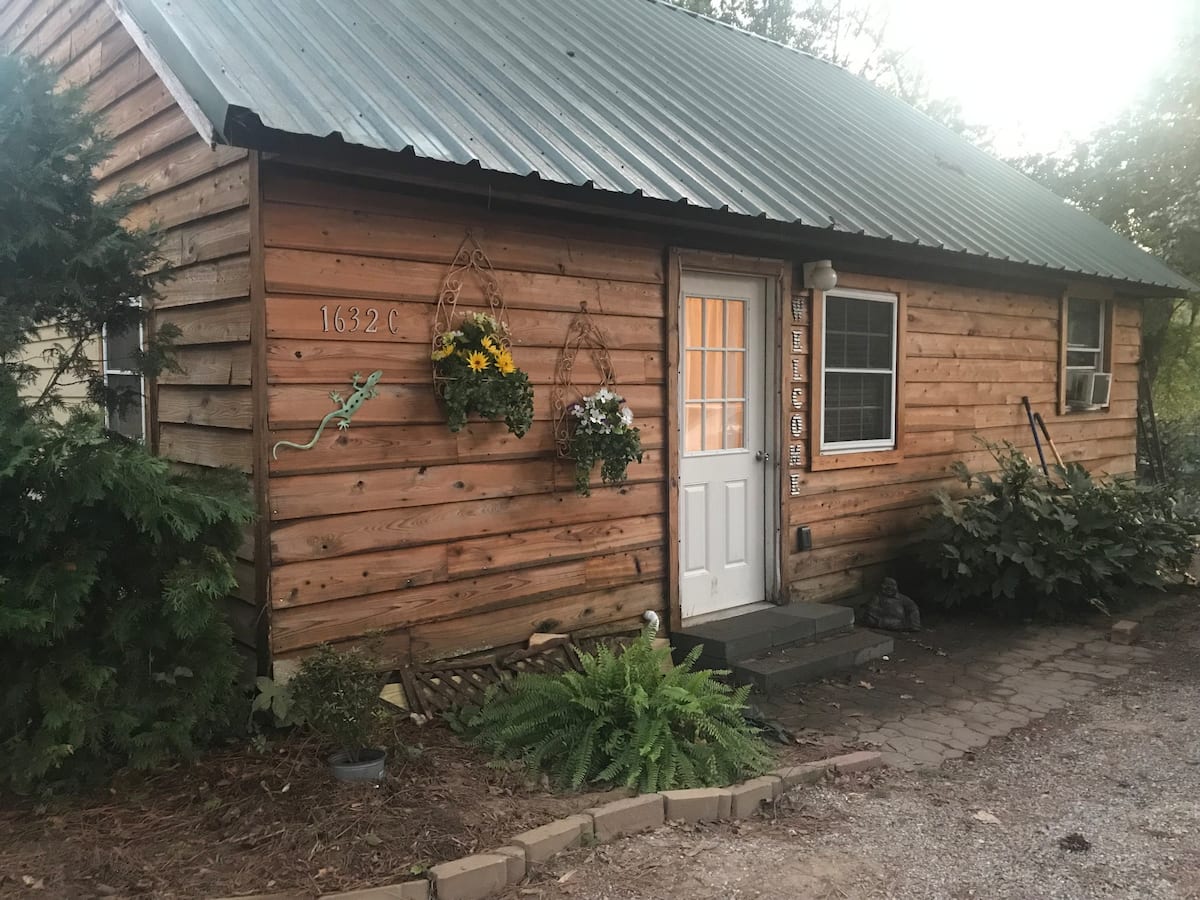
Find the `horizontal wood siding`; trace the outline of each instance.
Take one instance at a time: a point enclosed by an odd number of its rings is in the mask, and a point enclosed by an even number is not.
[[[875,583],[917,538],[936,490],[963,491],[949,468],[960,459],[974,470],[991,469],[994,461],[978,440],[1008,441],[1036,455],[1021,397],[1026,395],[1044,418],[1065,461],[1083,462],[1091,471],[1115,474],[1133,472],[1136,428],[1137,362],[1140,356],[1140,306],[1129,302],[1116,308],[1112,402],[1107,412],[1057,415],[1060,298],[911,282],[906,285],[907,333],[900,364],[905,376],[906,431],[902,459],[895,464],[819,471],[791,470],[798,477],[798,488],[786,503],[786,543],[792,550],[784,564],[784,579],[794,600],[832,600],[876,587]],[[797,553],[795,531],[802,524],[811,527],[813,550]],[[882,287],[871,279],[861,279],[863,287]],[[851,275],[843,279],[848,286],[860,285]]]
[[[333,184],[292,169],[264,165],[262,174],[269,440],[307,441],[330,406],[329,391],[347,392],[351,373],[383,369],[378,396],[359,409],[348,432],[327,432],[309,452],[282,448],[270,467],[272,648],[277,657],[299,653],[322,641],[341,642],[380,631],[384,652],[398,663],[440,658],[523,641],[534,631],[629,627],[646,608],[664,612],[666,572],[664,422],[666,416],[662,247],[654,242],[624,242],[618,233],[567,227],[548,229],[543,223],[471,208]],[[535,423],[526,438],[517,439],[501,424],[475,422],[453,435],[432,389],[429,336],[442,277],[469,228],[491,258],[509,310],[516,359],[535,385]],[[647,453],[622,490],[598,486],[590,499],[574,495],[571,464],[555,458],[550,400],[555,363],[573,316],[584,300],[608,336],[620,389],[637,413]],[[199,392],[179,408],[194,417],[235,419],[246,411]],[[582,356],[575,380],[585,390],[599,382]],[[459,304],[479,309],[479,294],[468,281]],[[235,359],[212,366],[214,378],[238,371]]]
[[[113,141],[113,153],[97,168],[98,197],[108,197],[124,185],[138,185],[145,194],[130,215],[131,226],[161,228],[163,257],[175,269],[154,315],[158,324],[171,322],[181,327],[180,373],[165,373],[156,386],[157,428],[151,423],[159,453],[182,462],[203,466],[228,465],[248,473],[252,471],[249,273],[250,230],[247,153],[243,149],[209,146],[199,136],[105,0],[18,0],[0,5],[0,48],[39,58],[56,69],[63,83],[88,87],[87,107],[102,114],[103,128]],[[240,586],[230,617],[240,641],[253,645],[260,612],[253,588],[253,542],[245,541],[239,578]]]

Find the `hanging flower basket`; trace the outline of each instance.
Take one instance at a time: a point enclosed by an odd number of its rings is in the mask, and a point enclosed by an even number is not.
[[[451,432],[458,432],[473,414],[488,420],[503,420],[514,435],[524,437],[533,422],[533,390],[526,373],[517,368],[504,329],[496,319],[484,312],[465,315],[457,329],[440,333],[436,336],[432,354],[437,390],[446,404],[448,425]]]
[[[567,443],[567,455],[575,460],[575,491],[582,496],[590,496],[591,473],[596,463],[601,462],[601,476],[605,484],[618,485],[625,482],[629,463],[642,461],[643,456],[639,429],[633,426],[633,414],[621,396],[605,387],[568,406],[566,416],[569,432]]]
[[[473,414],[488,420],[504,420],[510,432],[520,438],[528,432],[533,420],[533,390],[527,374],[516,367],[511,350],[506,306],[491,263],[473,233],[468,231],[441,284],[434,317],[432,351],[434,392],[445,402],[449,431],[458,432]],[[467,277],[476,282],[487,312],[464,313],[459,317],[458,304]]]

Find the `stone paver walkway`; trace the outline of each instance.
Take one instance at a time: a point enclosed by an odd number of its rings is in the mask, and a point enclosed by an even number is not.
[[[894,655],[855,670],[838,680],[800,686],[788,692],[754,701],[762,715],[784,726],[796,736],[805,755],[819,756],[862,747],[879,749],[890,766],[907,769],[937,765],[946,760],[958,758],[1052,711],[1084,698],[1104,682],[1119,678],[1155,657],[1152,649],[1110,643],[1104,630],[1082,626],[1034,626],[1009,628],[953,622],[911,636],[897,635]]]

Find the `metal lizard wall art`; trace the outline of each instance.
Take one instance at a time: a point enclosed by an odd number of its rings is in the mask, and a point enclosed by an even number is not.
[[[376,397],[378,393],[376,386],[383,374],[381,370],[375,370],[363,382],[361,373],[355,372],[352,377],[352,393],[344,400],[338,392],[332,391],[329,396],[334,403],[339,404],[338,408],[331,411],[323,417],[312,438],[306,443],[300,444],[285,440],[277,442],[272,449],[272,457],[277,459],[277,451],[282,446],[305,450],[311,449],[319,439],[329,421],[333,419],[339,419],[338,427],[341,431],[349,429],[352,417],[361,405],[367,400]]]

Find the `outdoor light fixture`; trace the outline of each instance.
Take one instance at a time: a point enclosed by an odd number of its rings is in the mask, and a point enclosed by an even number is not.
[[[826,259],[803,263],[804,287],[824,291],[832,290],[837,284],[837,273],[833,267],[831,260]]]

